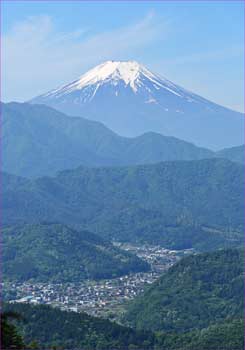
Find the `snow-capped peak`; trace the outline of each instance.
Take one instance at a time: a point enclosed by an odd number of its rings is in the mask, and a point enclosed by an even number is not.
[[[65,98],[69,95],[75,95],[74,100],[75,103],[84,103],[92,101],[92,100],[102,86],[109,84],[115,87],[119,86],[130,87],[135,94],[139,93],[144,94],[145,103],[158,103],[158,96],[161,91],[164,91],[176,96],[189,102],[197,102],[203,100],[198,96],[182,88],[157,74],[154,74],[142,65],[135,61],[107,61],[90,70],[74,81],[69,84],[60,87],[38,97],[39,101],[51,100],[53,97],[56,100],[60,98]],[[115,97],[119,96],[119,90],[115,89]],[[78,94],[81,92],[80,97]]]
[[[154,87],[154,89],[158,89],[163,88],[168,90],[175,94],[180,96],[179,92],[177,92],[178,88],[173,84],[169,81],[159,76],[152,73],[142,65],[135,61],[107,61],[92,69],[87,72],[78,79],[67,85],[63,86],[51,91],[41,97],[61,96],[76,91],[81,90],[86,87],[91,86],[95,86],[94,93],[95,94],[99,87],[104,84],[108,82],[116,86],[119,82],[123,82],[126,86],[130,86],[135,93],[137,92],[138,88],[144,86],[147,81],[151,83]]]
[[[137,78],[138,80],[141,73],[146,76],[153,77],[152,73],[144,67],[135,61],[106,61],[85,73],[81,77],[70,84],[66,85],[55,90],[49,92],[46,96],[52,95],[60,92],[65,93],[69,93],[75,90],[80,90],[87,86],[97,84],[101,85],[106,82],[110,81],[116,85],[121,79],[126,85],[130,85],[133,90],[137,92]]]
[[[80,77],[76,84],[77,89],[82,88],[87,85],[105,81],[109,79],[114,81],[121,80],[127,85],[129,84],[133,89],[136,79],[138,78],[141,68],[141,67],[137,62],[133,61],[124,62],[120,61],[109,61],[97,66],[86,73]]]

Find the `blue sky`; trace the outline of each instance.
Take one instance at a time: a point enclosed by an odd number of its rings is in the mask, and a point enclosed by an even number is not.
[[[77,78],[90,68],[106,60],[137,60],[153,71],[213,101],[237,110],[243,111],[243,61],[244,57],[243,34],[244,21],[243,16],[243,1],[148,1],[113,1],[61,1],[8,1],[2,2],[2,97],[4,101],[16,100],[23,101]]]

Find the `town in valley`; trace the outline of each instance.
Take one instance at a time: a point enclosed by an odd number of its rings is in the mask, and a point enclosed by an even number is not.
[[[134,273],[116,278],[96,281],[92,280],[84,280],[79,283],[55,283],[47,282],[33,283],[30,281],[21,283],[8,281],[3,283],[3,290],[4,298],[12,303],[47,304],[65,310],[80,312],[85,312],[91,315],[106,318],[117,321],[122,313],[127,302],[131,300],[141,293],[161,275],[182,257],[186,255],[195,253],[192,249],[178,251],[166,249],[160,246],[134,244],[130,243],[114,242],[117,247],[132,252],[150,264],[151,268],[150,272]]]

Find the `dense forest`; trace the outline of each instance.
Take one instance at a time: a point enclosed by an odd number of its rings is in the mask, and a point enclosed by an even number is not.
[[[6,313],[12,312],[23,317],[15,325],[8,322],[7,329],[2,340],[2,348],[11,349],[11,344],[20,349],[54,349],[61,350],[68,349],[91,350],[106,350],[111,349],[132,350],[136,349],[161,350],[191,350],[195,349],[202,350],[243,350],[244,346],[244,323],[242,319],[234,319],[212,325],[207,328],[186,332],[181,334],[173,332],[169,332],[153,333],[149,331],[137,331],[127,327],[121,326],[110,321],[89,316],[83,313],[78,313],[63,311],[42,305],[37,306],[33,306],[26,304],[7,304],[5,307]]]
[[[242,350],[244,347],[244,324],[243,317],[239,319],[229,319],[224,322],[213,324],[206,328],[183,333],[168,333],[164,335],[158,335],[158,341],[160,341],[163,347],[162,349],[170,350],[238,350]]]
[[[3,216],[5,224],[24,223],[34,223],[43,221],[52,222],[62,222],[97,233],[107,238],[112,239],[158,243],[168,248],[180,249],[193,247],[200,250],[213,250],[223,247],[237,246],[243,242],[243,166],[229,161],[220,159],[209,159],[211,160],[167,162],[151,165],[117,168],[81,168],[62,172],[56,177],[45,177],[34,180],[30,180],[3,173]]]
[[[194,255],[184,258],[177,263],[171,268],[158,280],[147,289],[144,294],[133,300],[129,307],[124,319],[130,325],[138,329],[149,329],[153,331],[170,332],[176,332],[181,333],[209,327],[213,324],[235,319],[241,319],[243,314],[244,279],[243,278],[244,264],[243,249],[230,249]]]
[[[23,321],[18,323],[19,333],[23,335],[25,344],[29,344],[34,341],[39,345],[40,349],[44,349],[57,346],[63,349],[99,349],[139,349],[146,348],[155,343],[155,337],[153,333],[146,331],[136,331],[130,328],[121,326],[104,319],[96,318],[83,313],[79,313],[63,311],[43,305],[33,306],[26,304],[10,304],[5,306],[6,311],[14,311],[23,316]]]
[[[148,264],[134,255],[130,253],[115,247],[109,242],[90,232],[72,229],[60,224],[29,224],[11,227],[6,228],[2,230],[3,240],[3,275],[5,281],[25,281],[30,280],[37,282],[77,282],[87,278],[94,279],[110,278],[117,277],[132,272],[146,271],[150,268]]]

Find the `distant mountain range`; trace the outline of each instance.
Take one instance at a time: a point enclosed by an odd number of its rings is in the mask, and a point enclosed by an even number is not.
[[[134,255],[130,253],[113,246],[110,242],[106,241],[97,235],[86,231],[77,231],[61,224],[43,224],[25,225],[8,227],[2,230],[3,242],[3,259],[4,263],[3,272],[4,280],[23,282],[30,280],[33,282],[53,282],[57,283],[68,282],[79,282],[85,279],[99,279],[112,278],[134,272],[140,272],[149,270],[150,266],[145,262]]]
[[[101,122],[120,135],[133,137],[138,136],[146,132],[156,132],[168,136],[176,137],[200,146],[216,150],[227,147],[237,146],[244,143],[244,119],[242,114],[220,106],[184,89],[162,77],[151,72],[139,63],[132,61],[125,62],[107,61],[89,71],[73,82],[44,94],[31,100],[31,103],[48,105],[69,115],[80,116]]]
[[[194,247],[201,250],[213,250],[220,247],[242,245],[244,224],[243,217],[244,200],[243,196],[244,180],[243,166],[223,159],[206,159],[208,160],[164,162],[158,164],[126,167],[86,168],[82,167],[75,170],[63,171],[55,177],[43,177],[35,180],[31,180],[6,174],[2,175],[3,188],[2,193],[2,216],[4,224],[33,223],[44,221],[65,223],[88,229],[110,239],[159,243],[166,247],[179,249]]]
[[[113,166],[155,163],[160,161],[179,160],[195,160],[219,156],[243,162],[243,146],[215,153],[207,149],[197,147],[190,143],[171,137],[163,136],[156,133],[147,133],[135,138],[128,138],[119,136],[100,123],[81,118],[69,117],[47,106],[15,103],[2,104],[2,169],[12,174],[29,177],[37,177],[45,175],[55,175],[57,171],[66,169],[75,168],[81,165],[88,166]]]

